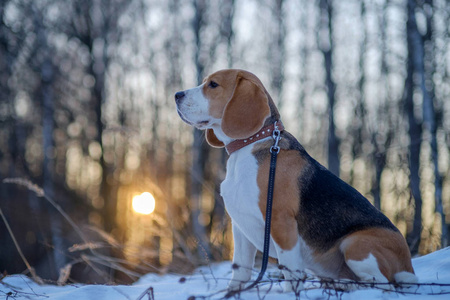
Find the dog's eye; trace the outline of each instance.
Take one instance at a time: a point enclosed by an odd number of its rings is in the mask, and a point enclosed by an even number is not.
[[[214,81],[210,81],[209,86],[209,87],[214,88],[218,87],[220,85]]]

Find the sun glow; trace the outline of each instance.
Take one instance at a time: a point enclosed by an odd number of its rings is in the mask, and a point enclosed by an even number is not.
[[[142,194],[134,196],[132,200],[132,207],[135,212],[138,213],[142,214],[147,215],[151,214],[155,209],[155,199],[153,195],[148,192],[147,192],[142,193]]]

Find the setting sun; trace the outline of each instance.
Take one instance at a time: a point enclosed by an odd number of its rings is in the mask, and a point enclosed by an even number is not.
[[[142,194],[134,196],[132,200],[132,206],[134,211],[138,213],[147,215],[152,213],[154,211],[155,207],[155,199],[153,195],[148,192],[147,192],[142,193]]]

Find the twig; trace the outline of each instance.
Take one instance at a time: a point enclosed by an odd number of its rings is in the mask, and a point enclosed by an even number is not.
[[[8,292],[6,292],[0,291],[6,295],[6,299],[8,299],[10,297],[15,299],[16,296],[25,295],[26,295],[27,298],[29,298],[28,296],[40,297],[49,298],[49,296],[41,294],[37,294],[25,280],[25,282],[28,287],[31,291],[32,292],[25,292],[21,290],[21,289],[4,282],[5,281],[1,280],[0,283],[12,291]],[[19,275],[22,279],[23,279],[21,275]]]
[[[142,300],[145,295],[148,295],[148,300],[155,300],[154,295],[154,291],[153,287],[150,287],[148,288],[142,293],[141,294],[136,300]]]

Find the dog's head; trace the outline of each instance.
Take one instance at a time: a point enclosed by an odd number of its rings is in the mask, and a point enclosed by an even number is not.
[[[260,130],[265,124],[269,117],[279,118],[279,115],[269,95],[260,80],[253,74],[247,71],[231,69],[216,72],[206,77],[201,85],[194,88],[178,92],[174,95],[177,106],[177,110],[181,118],[187,123],[200,129],[207,130],[206,137],[209,144],[215,147],[223,147],[225,143],[237,139],[242,139],[251,136]]]

